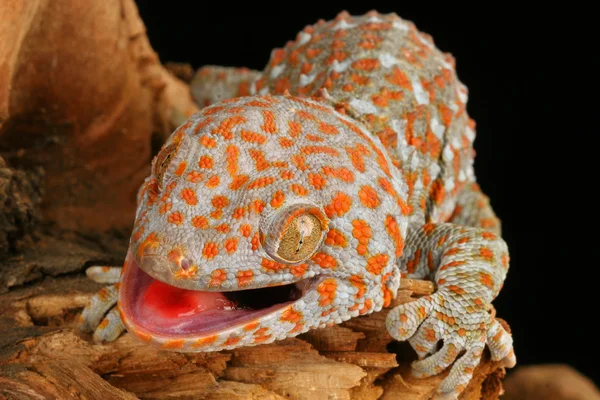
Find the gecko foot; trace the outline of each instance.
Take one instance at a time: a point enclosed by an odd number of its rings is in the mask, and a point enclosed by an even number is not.
[[[511,337],[495,318],[490,315],[485,307],[473,308],[462,304],[455,294],[443,289],[432,295],[394,308],[388,315],[386,325],[391,336],[400,341],[408,340],[420,359],[412,364],[412,374],[416,377],[427,377],[439,374],[454,363],[449,374],[442,382],[436,391],[436,399],[456,399],[464,390],[473,376],[473,372],[479,363],[486,343],[490,349],[492,360],[497,361],[502,360],[506,367],[513,367],[516,363]],[[438,351],[438,344],[441,340],[443,344]]]
[[[87,269],[86,274],[89,278],[99,283],[112,284],[101,289],[93,295],[81,314],[79,326],[80,330],[86,332],[94,332],[93,338],[94,342],[113,341],[125,330],[116,306],[118,297],[118,282],[121,270],[121,267],[101,267],[95,266]]]

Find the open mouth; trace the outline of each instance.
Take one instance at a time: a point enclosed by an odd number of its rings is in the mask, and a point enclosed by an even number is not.
[[[301,299],[318,278],[312,278],[285,285],[227,292],[214,292],[190,290],[175,287],[155,279],[143,271],[133,260],[125,271],[121,281],[120,296],[120,308],[129,324],[136,329],[154,335],[172,338],[199,337],[211,335],[242,325],[250,323],[275,312]]]

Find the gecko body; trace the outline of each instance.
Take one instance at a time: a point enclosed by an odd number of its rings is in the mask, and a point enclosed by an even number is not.
[[[153,161],[152,173],[140,190],[138,210],[129,250],[119,284],[94,297],[82,316],[84,329],[95,330],[96,339],[115,339],[124,327],[143,341],[176,351],[211,351],[267,343],[382,309],[395,297],[402,276],[435,281],[438,290],[432,295],[392,309],[385,324],[392,338],[409,341],[421,359],[412,366],[417,376],[435,375],[455,363],[437,391],[439,397],[455,398],[467,385],[487,343],[494,360],[504,360],[507,367],[515,364],[511,337],[488,312],[490,302],[498,294],[508,268],[508,250],[499,235],[499,224],[484,195],[477,188],[472,166],[474,125],[466,113],[467,89],[457,80],[452,57],[437,50],[429,37],[395,15],[372,13],[359,17],[341,13],[335,20],[306,27],[293,42],[273,52],[265,71],[226,80],[236,83],[226,91],[235,95],[238,84],[248,96],[226,99],[207,106],[176,130]],[[116,300],[118,291],[119,307],[109,311]],[[210,97],[210,86],[201,92]]]

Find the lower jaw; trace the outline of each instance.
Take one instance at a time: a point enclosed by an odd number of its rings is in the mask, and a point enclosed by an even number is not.
[[[127,267],[123,272],[119,294],[119,306],[124,324],[128,330],[143,339],[152,337],[167,340],[190,339],[200,339],[235,330],[257,325],[260,321],[289,307],[301,299],[308,289],[316,285],[320,278],[314,278],[290,285],[286,285],[292,294],[295,287],[299,287],[302,293],[296,293],[296,298],[283,299],[277,302],[264,302],[258,307],[250,307],[243,302],[244,298],[252,298],[258,296],[265,296],[264,292],[278,291],[284,294],[286,287],[256,289],[225,293],[196,291],[176,288],[156,280],[146,274],[130,256]],[[254,299],[253,306],[258,305]]]

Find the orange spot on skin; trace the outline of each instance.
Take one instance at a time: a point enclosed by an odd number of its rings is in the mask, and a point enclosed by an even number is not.
[[[220,179],[218,175],[212,175],[207,181],[205,185],[209,188],[214,188],[220,185]]]
[[[147,343],[151,341],[153,337],[152,335],[144,332],[135,332],[135,335],[142,341]],[[123,321],[123,318],[122,319]]]
[[[293,184],[290,186],[290,190],[294,193],[299,196],[305,196],[309,194],[309,190],[302,186],[302,185],[297,184]]]
[[[366,207],[371,208],[375,208],[379,206],[381,201],[380,201],[379,197],[376,192],[372,187],[364,184],[358,192],[361,203]]]
[[[376,106],[381,107],[387,107],[390,100],[399,100],[403,98],[403,91],[397,91],[393,92],[388,89],[384,87],[378,94],[372,96],[372,101]]]
[[[229,205],[229,199],[224,196],[221,195],[213,197],[211,203],[216,209],[220,209],[225,207]]]
[[[362,220],[352,220],[353,230],[352,234],[354,238],[358,240],[359,243],[357,247],[357,251],[359,255],[365,255],[368,250],[368,243],[372,236],[372,231],[370,227],[366,221]]]
[[[233,180],[229,187],[232,190],[237,190],[241,188],[249,179],[250,178],[246,175],[237,175]]]
[[[329,218],[337,217],[341,217],[345,215],[349,211],[352,204],[352,198],[343,192],[338,192],[336,196],[332,200],[330,204],[325,207],[325,212]]]
[[[291,179],[294,177],[294,173],[292,171],[286,170],[284,171],[282,171],[280,175],[282,179],[287,180]]]
[[[190,171],[186,176],[186,180],[193,183],[198,183],[202,181],[203,177],[202,173],[201,173],[198,171]]]
[[[184,219],[184,217],[182,213],[178,212],[174,212],[168,215],[168,222],[170,223],[178,226],[181,225]]]
[[[227,224],[220,224],[222,225],[215,226],[214,229],[218,232],[225,234],[229,232],[230,230],[230,226]]]
[[[199,167],[203,169],[210,169],[213,167],[214,163],[213,159],[211,156],[205,155],[203,156],[201,156],[198,163]]]
[[[234,219],[239,219],[245,216],[246,214],[246,208],[240,207],[238,208],[236,208],[233,213],[232,216]]]
[[[232,130],[235,126],[246,122],[245,118],[241,116],[233,116],[222,121],[219,127],[215,128],[211,131],[213,134],[217,134],[222,135],[224,139],[229,140],[233,139],[233,134]]]
[[[240,226],[240,233],[245,237],[249,237],[251,232],[251,226],[247,224]]]
[[[209,136],[205,135],[201,137],[199,141],[201,145],[207,148],[214,148],[216,145],[216,140]]]
[[[280,207],[283,203],[285,199],[285,195],[284,195],[283,191],[280,190],[274,193],[270,203],[272,207],[276,209]]]
[[[347,245],[347,240],[343,234],[338,230],[334,228],[331,228],[327,233],[327,235],[324,241],[326,245],[334,247],[338,247],[345,248]]]
[[[302,265],[291,266],[290,268],[290,272],[296,277],[302,277],[305,273],[308,267],[308,265],[306,264],[300,264]]]
[[[238,165],[239,149],[234,145],[229,145],[226,150],[226,158],[227,170],[231,177],[235,177],[237,173],[238,169]]]
[[[217,287],[221,286],[223,282],[227,279],[227,275],[225,271],[221,269],[220,269],[213,271],[211,274],[211,281],[209,282],[209,286],[213,287]]]
[[[178,349],[182,348],[184,344],[184,340],[182,339],[178,340],[167,340],[162,346],[163,349]]]
[[[265,187],[270,185],[277,180],[276,179],[275,177],[262,177],[253,181],[248,184],[247,189],[256,189]]]
[[[252,210],[257,214],[261,214],[264,209],[265,205],[265,203],[260,200],[255,200],[252,204]]]
[[[325,175],[337,178],[343,181],[350,183],[354,182],[354,176],[353,172],[348,169],[343,167],[337,168],[325,166],[321,169]]]
[[[252,322],[244,326],[244,330],[247,331],[252,331],[258,327],[259,326],[259,322],[257,321],[253,322]]]
[[[359,70],[370,71],[379,68],[380,64],[378,59],[372,58],[366,58],[355,61],[351,64],[352,68]]]
[[[176,174],[174,175],[180,176],[184,173],[187,167],[187,163],[184,161],[182,161],[178,166],[174,173]]]
[[[494,233],[486,231],[481,234],[481,235],[484,239],[489,240],[496,240],[497,238],[497,237]]]
[[[258,232],[256,232],[251,241],[252,250],[255,251],[259,248],[260,243],[259,236]]]
[[[402,256],[404,244],[404,240],[401,233],[400,228],[396,221],[394,217],[390,215],[387,215],[384,224],[388,234],[392,239],[396,247],[395,252],[395,256],[398,257]]]
[[[362,277],[358,275],[354,275],[350,277],[350,281],[351,285],[357,287],[358,291],[355,296],[357,299],[363,297],[366,291],[366,285],[364,281],[363,277]]]
[[[380,275],[383,270],[387,264],[389,257],[387,254],[378,254],[371,257],[367,260],[367,265],[366,269],[370,272],[376,275]]]
[[[412,85],[409,79],[405,73],[401,69],[396,66],[394,66],[390,75],[386,75],[386,80],[390,83],[401,87],[408,90],[412,90]]]
[[[363,174],[365,171],[364,156],[370,154],[368,150],[364,145],[358,144],[354,148],[350,147],[346,147],[346,151],[351,161],[354,168]]]
[[[237,344],[241,339],[241,337],[230,337],[225,341],[224,346],[233,346]]]
[[[455,285],[450,285],[449,287],[448,285],[448,289],[453,292],[457,294],[458,295],[462,295],[466,293],[466,291],[460,287]]]
[[[228,254],[234,253],[237,249],[237,247],[239,240],[237,237],[232,237],[234,238],[227,239],[225,242],[224,246]]]
[[[213,242],[207,242],[204,247],[203,250],[203,257],[207,258],[209,260],[213,258],[217,255],[218,255],[219,250],[218,249],[218,244]]]
[[[480,256],[488,261],[492,261],[494,257],[494,255],[493,251],[488,248],[484,247],[483,246],[480,250]]]
[[[337,282],[333,279],[326,279],[317,286],[317,291],[320,295],[319,300],[319,306],[324,307],[330,305],[333,300],[335,299],[337,287]]]
[[[328,269],[332,269],[336,268],[337,264],[336,259],[330,255],[327,254],[322,252],[319,252],[312,256],[311,260],[317,264],[322,268]]]
[[[372,309],[373,305],[373,303],[371,299],[366,299],[363,306],[360,310],[358,314],[363,315],[367,313]]]
[[[273,134],[277,133],[277,127],[275,123],[275,118],[273,112],[269,110],[265,110],[261,112],[263,113],[264,123],[261,127],[262,128],[264,132],[268,133]]]
[[[282,322],[287,322],[296,324],[300,322],[302,320],[303,316],[302,312],[297,311],[291,306],[288,307],[288,308],[284,310],[280,318]]]
[[[209,117],[207,118],[197,124],[194,129],[194,133],[197,134],[206,127],[213,122],[213,118]]]
[[[239,271],[237,275],[238,284],[239,288],[247,285],[252,282],[254,274],[252,270],[247,270],[243,271]]]
[[[490,274],[482,272],[479,273],[479,278],[480,282],[489,288],[492,289],[494,288],[494,282],[492,277]]]
[[[310,185],[314,188],[318,190],[321,190],[327,183],[327,179],[321,175],[317,173],[309,173],[308,176],[308,181]]]
[[[198,203],[197,199],[196,194],[193,189],[189,188],[184,188],[181,192],[180,197],[189,205],[194,206]]]
[[[265,270],[274,272],[287,268],[287,266],[283,264],[264,258],[263,258],[261,262],[261,265]],[[254,236],[257,237],[258,239],[258,236]]]
[[[332,135],[338,134],[339,130],[334,125],[328,124],[324,122],[320,122],[319,125],[319,131],[320,131],[325,134]]]
[[[407,263],[407,272],[410,274],[414,273],[416,269],[420,262],[421,254],[421,249],[417,249],[413,258],[408,262]]]
[[[300,123],[293,121],[289,121],[288,124],[289,130],[289,134],[291,137],[295,137],[302,133],[302,126]]]
[[[264,144],[267,140],[267,138],[259,133],[245,130],[242,130],[241,135],[242,140],[246,142],[251,143]]]
[[[163,203],[159,208],[159,212],[161,215],[166,213],[171,210],[172,206],[172,202],[166,202],[168,203]]]
[[[441,269],[438,270],[445,270],[452,267],[464,265],[465,263],[465,261],[454,261],[450,262],[439,268]]]

